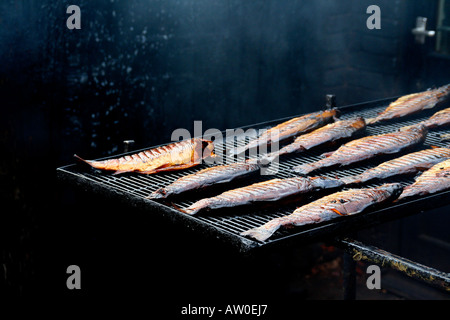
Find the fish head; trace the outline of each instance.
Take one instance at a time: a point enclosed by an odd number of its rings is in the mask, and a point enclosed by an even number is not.
[[[265,160],[265,158],[260,159],[254,158],[250,158],[244,161],[247,165],[248,163],[248,170],[253,171],[259,170],[261,168],[267,167],[271,164],[269,162]]]
[[[215,157],[214,148],[214,144],[212,141],[206,140],[202,140],[203,157]]]
[[[424,124],[420,123],[409,126],[406,126],[399,129],[399,131],[414,131],[423,135],[427,135],[428,133],[428,129]]]
[[[346,120],[341,120],[347,125],[345,126],[352,129],[356,132],[365,130],[367,126],[366,121],[363,117],[357,117]]]
[[[448,84],[443,86],[439,88],[438,89],[438,90],[441,96],[445,96],[449,94],[450,92],[450,84]]]
[[[354,119],[353,126],[356,128],[361,128],[361,129],[366,127],[366,120],[362,117],[357,117]]]
[[[390,198],[394,198],[394,199],[398,198],[403,191],[403,187],[402,184],[398,183],[392,183],[388,184],[385,184],[376,188],[378,190],[385,191],[387,196]]]
[[[214,144],[212,141],[203,139],[194,139],[193,146],[194,144],[194,153],[193,155],[194,161],[200,161],[203,159],[217,157],[214,153]]]
[[[318,187],[325,189],[332,188],[336,188],[340,187],[344,185],[344,182],[339,179],[326,177],[324,176],[319,176],[317,177],[313,177],[309,178],[312,182],[312,183]]]
[[[322,115],[325,117],[331,117],[336,120],[340,117],[341,112],[337,109],[329,109],[331,110],[326,110]]]

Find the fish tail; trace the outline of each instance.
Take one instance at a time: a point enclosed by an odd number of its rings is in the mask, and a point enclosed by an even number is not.
[[[263,156],[260,162],[266,166],[272,163],[277,159],[279,158],[280,154],[276,152],[268,154],[264,156]]]
[[[152,199],[150,200],[157,199],[163,199],[167,197],[167,193],[165,189],[163,188],[161,188],[151,193],[149,196],[145,197],[145,199]]]
[[[373,124],[379,121],[378,120],[375,116],[374,118],[370,118],[366,119],[366,124],[369,125]]]
[[[169,204],[177,210],[183,213],[189,214],[190,213],[186,212],[186,209],[183,209],[176,205],[176,204],[172,202]]]
[[[281,217],[270,221],[264,225],[256,228],[251,229],[247,231],[241,233],[241,236],[245,236],[253,238],[259,241],[265,241],[271,237],[280,227],[288,223],[286,217]]]
[[[268,230],[261,228],[255,228],[241,233],[242,236],[250,237],[262,242],[266,240],[272,236],[273,232],[271,232]]]
[[[403,189],[403,191],[400,195],[395,202],[399,201],[412,196],[414,195],[414,193],[413,189],[409,186]]]
[[[355,175],[357,176],[344,177],[340,179],[345,185],[361,183],[362,181],[360,176],[359,175]]]
[[[417,126],[419,125],[417,124],[413,124],[415,125],[405,126],[400,128],[399,131],[407,131],[412,129]],[[423,122],[421,124],[425,125]]]
[[[179,210],[185,213],[190,215],[194,215],[201,211],[202,210],[208,208],[210,201],[209,199],[203,199],[199,201],[198,201],[187,208],[183,210]]]
[[[103,169],[105,167],[103,163],[98,161],[96,161],[86,160],[82,158],[75,154],[74,153],[74,157],[79,160],[87,164],[92,167],[93,167],[97,169]]]
[[[183,210],[179,208],[177,209],[180,211],[189,215],[193,215],[197,214],[200,210],[201,209],[197,209],[191,208],[190,207],[188,208],[184,210]]]
[[[130,172],[129,171],[125,171],[119,170],[118,160],[116,159],[109,160],[99,161],[86,160],[82,158],[75,154],[74,153],[74,157],[83,162],[89,165],[94,168],[99,169],[117,170],[114,174],[118,174],[126,172]]]
[[[450,134],[444,134],[440,136],[442,142],[443,141],[450,141]],[[448,145],[447,148],[450,148],[450,145]]]
[[[269,229],[262,227],[255,228],[241,233],[241,236],[244,236],[256,239],[257,240],[262,242],[265,241],[272,236],[279,227],[278,225],[276,228],[271,228]]]
[[[85,163],[90,164],[91,161],[87,160],[86,160],[82,158],[76,154],[74,154],[74,157],[79,160]]]
[[[422,121],[421,124],[425,126],[426,127],[428,128],[426,129],[432,129],[435,125],[433,120],[431,119],[427,119],[429,120]]]
[[[305,164],[298,166],[292,168],[292,170],[296,173],[303,175],[306,175],[313,171],[317,168],[315,164],[314,163],[312,164]]]

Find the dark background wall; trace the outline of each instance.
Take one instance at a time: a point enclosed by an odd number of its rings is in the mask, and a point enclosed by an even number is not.
[[[322,108],[327,93],[336,93],[338,104],[343,105],[398,95],[441,84],[450,79],[447,75],[429,82],[419,79],[411,50],[415,51],[410,33],[415,17],[411,16],[410,5],[413,1],[375,1],[382,9],[382,30],[366,29],[366,9],[373,1],[340,0],[290,1],[189,0],[91,1],[3,0],[0,4],[0,94],[1,98],[0,135],[1,146],[0,171],[2,210],[1,216],[2,280],[8,289],[16,293],[29,292],[47,274],[50,261],[57,261],[58,250],[49,252],[46,246],[64,235],[58,223],[71,223],[59,217],[69,214],[54,204],[74,201],[70,197],[60,192],[54,183],[55,168],[73,161],[72,155],[76,153],[87,158],[103,156],[121,152],[123,140],[134,139],[136,149],[169,141],[172,131],[180,127],[192,130],[194,120],[203,120],[203,128],[223,129],[304,113]],[[81,7],[81,30],[67,30],[66,25],[66,9],[71,3]]]
[[[383,30],[367,30],[366,25],[368,1],[253,1],[249,3],[231,1],[78,1],[82,14],[82,30],[66,29],[66,2],[2,1],[2,90],[7,97],[6,108],[29,114],[36,112],[39,119],[33,122],[35,127],[41,125],[46,139],[51,132],[52,145],[62,163],[69,161],[74,151],[88,156],[118,152],[124,139],[135,139],[140,146],[165,142],[175,128],[191,128],[194,120],[203,120],[205,128],[230,128],[311,111],[323,106],[325,93],[336,93],[340,104],[347,104],[400,94],[410,89],[404,75],[406,42],[410,40],[405,1],[381,1],[380,5],[383,10]],[[30,109],[26,112],[18,104]]]

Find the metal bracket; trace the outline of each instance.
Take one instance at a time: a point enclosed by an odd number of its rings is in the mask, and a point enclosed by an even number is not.
[[[123,141],[124,145],[124,153],[130,152],[129,151],[129,147],[135,143],[135,141],[133,140],[125,140]]]
[[[408,276],[426,283],[434,287],[450,292],[450,274],[431,268],[391,253],[372,246],[367,245],[352,239],[347,238],[343,239],[335,239],[335,245],[345,250],[346,254],[350,255],[356,261],[365,261],[376,264],[382,267],[388,267],[403,273]],[[346,273],[350,274],[349,276],[352,276],[348,269]]]
[[[326,97],[326,109],[332,109],[336,108],[336,95],[332,94],[327,94]]]
[[[423,44],[421,45],[425,44],[425,41],[427,37],[434,37],[436,33],[434,30],[426,30],[427,24],[427,18],[425,17],[417,17],[416,24],[416,28],[412,29],[412,34],[416,36],[415,37],[416,43]]]

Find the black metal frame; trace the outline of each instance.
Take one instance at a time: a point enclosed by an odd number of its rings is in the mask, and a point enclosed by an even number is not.
[[[344,261],[344,299],[351,300],[355,299],[356,295],[356,289],[355,282],[356,280],[355,261],[366,261],[384,267],[394,269],[412,278],[423,282],[431,286],[450,292],[450,274],[437,270],[383,250],[373,246],[367,245],[353,239],[347,238],[342,239],[336,239],[334,242],[336,246],[345,250]]]

